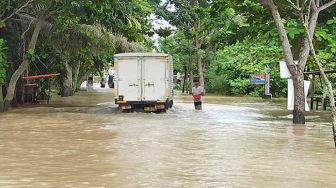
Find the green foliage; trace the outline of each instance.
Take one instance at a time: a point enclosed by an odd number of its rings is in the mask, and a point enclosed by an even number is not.
[[[32,61],[29,70],[31,74],[62,72],[64,60],[69,62],[73,68],[79,67],[79,75],[83,75],[88,72],[99,72],[105,69],[107,65],[111,63],[114,53],[137,51],[143,51],[150,45],[146,39],[151,30],[148,16],[155,11],[157,17],[164,18],[177,28],[177,30],[161,28],[155,31],[166,38],[160,39],[160,51],[171,54],[174,60],[174,72],[184,72],[189,61],[193,62],[193,73],[197,76],[197,68],[195,59],[194,38],[196,33],[200,35],[202,57],[205,69],[207,91],[226,94],[247,94],[255,96],[262,92],[262,86],[249,85],[248,80],[250,74],[263,73],[265,64],[269,64],[271,69],[271,93],[276,96],[284,96],[286,89],[286,81],[279,78],[278,61],[282,59],[282,54],[278,40],[278,34],[269,11],[268,11],[255,0],[198,0],[200,6],[194,6],[191,0],[134,0],[130,1],[102,0],[97,1],[79,0],[66,1],[62,0],[58,3],[50,0],[35,0],[28,8],[22,9],[22,15],[29,15],[34,19],[43,13],[43,9],[51,2],[49,13],[53,13],[46,21],[35,50],[29,48],[26,57]],[[22,46],[20,36],[31,20],[25,20],[20,23],[23,18],[17,15],[14,16],[15,24],[9,18],[4,24],[1,20],[8,16],[28,1],[7,1],[0,1],[0,26],[6,24],[6,28],[0,28],[0,36],[6,40],[10,49],[6,50],[4,40],[0,38],[0,81],[12,74],[9,70],[13,71],[18,65],[8,68],[6,64],[6,53],[10,62],[20,62],[18,46]],[[318,54],[327,69],[335,69],[336,49],[336,7],[320,14],[319,21],[314,40]],[[302,27],[294,18],[296,18],[290,6],[285,5],[280,7],[280,12],[284,20],[285,27],[294,49],[300,49],[302,41],[298,40],[304,35]],[[194,21],[200,19],[201,25],[199,29],[194,29]],[[316,69],[311,60],[308,65],[310,69]],[[48,25],[52,25],[52,31],[45,31]],[[281,0],[276,3],[289,4],[285,1]],[[173,4],[175,9],[166,9]],[[16,38],[16,40],[7,40],[10,38]],[[10,2],[11,6],[6,5]]]
[[[315,36],[315,45],[318,52],[318,56],[321,62],[325,68],[325,70],[336,70],[336,62],[335,64],[336,58],[336,17],[332,17],[323,24],[322,24],[316,29]],[[329,74],[328,76],[331,82],[332,83],[336,83],[336,75],[334,74]],[[318,70],[318,67],[311,61],[309,64],[309,68],[313,70]],[[318,85],[320,85],[320,83],[316,83],[317,88],[317,92],[321,92],[322,94],[322,88]]]
[[[225,14],[227,14],[229,16],[234,16],[235,14],[235,10],[232,8],[226,8],[225,12],[224,10]]]
[[[278,43],[278,38],[276,30],[270,30],[271,26],[265,26],[265,24],[254,24],[263,19],[269,19],[264,16],[265,12],[261,5],[252,1],[246,0],[239,0],[239,3],[231,1],[218,0],[212,1],[199,1],[199,7],[192,7],[190,3],[184,0],[169,0],[166,5],[175,4],[176,11],[168,11],[160,12],[161,16],[167,19],[179,29],[176,34],[160,41],[160,49],[173,55],[175,65],[174,72],[184,72],[186,64],[190,60],[195,63],[193,35],[197,32],[201,35],[202,44],[201,49],[202,57],[205,63],[206,87],[207,92],[218,93],[232,95],[242,95],[249,94],[254,96],[260,95],[263,89],[262,86],[253,86],[249,84],[249,74],[264,73],[264,65],[270,64],[274,78],[271,89],[275,95],[280,96],[285,95],[282,87],[286,84],[279,78],[278,67],[278,61],[282,59],[281,49],[277,47]],[[195,31],[193,27],[194,21],[197,17],[201,19],[201,26],[200,31]],[[197,66],[193,62],[193,72],[197,75]],[[294,31],[292,33],[294,37],[299,34]],[[289,28],[296,23],[288,23]],[[255,14],[261,16],[256,18]]]
[[[315,41],[314,41],[316,48],[318,52],[318,55],[321,61],[324,65],[326,69],[326,70],[331,69],[336,69],[336,63],[335,65],[336,55],[336,17],[332,17],[323,24],[322,24],[316,29],[315,36]],[[310,68],[316,70],[317,70],[317,68],[315,64],[311,62],[310,63]]]
[[[247,94],[257,96],[262,93],[263,87],[259,85],[249,85],[248,80],[250,74],[263,73],[265,64],[269,64],[271,71],[271,93],[275,96],[285,96],[287,89],[286,80],[280,79],[278,62],[283,59],[281,46],[279,43],[279,36],[270,12],[261,5],[258,1],[248,0],[234,0],[236,1],[219,0],[207,1],[199,0],[199,7],[193,7],[189,1],[183,0],[167,0],[163,7],[166,9],[170,4],[174,4],[176,10],[170,11],[160,9],[159,15],[178,28],[176,34],[160,41],[160,47],[162,51],[171,53],[174,57],[174,61],[177,65],[174,71],[182,71],[188,59],[190,51],[183,50],[194,45],[193,37],[197,31],[201,36],[202,43],[201,48],[205,66],[206,84],[206,91],[231,95],[243,95]],[[335,7],[321,13],[315,33],[314,44],[320,58],[327,69],[336,69],[336,8]],[[279,9],[287,33],[292,47],[294,58],[298,58],[300,50],[302,47],[302,39],[305,35],[304,30],[293,9],[287,1],[275,1],[280,5]],[[193,29],[195,18],[200,18],[201,25],[200,32]],[[311,58],[308,64],[308,69],[317,69]],[[194,63],[194,72],[198,72],[195,64],[195,55],[193,54],[191,59]],[[192,41],[189,44],[181,41]],[[336,81],[334,77],[330,76],[331,80]],[[192,49],[190,53],[195,53]]]
[[[132,40],[136,40],[143,39],[143,34],[147,32],[149,29],[147,26],[147,22],[146,18],[152,11],[151,7],[148,2],[144,0],[126,1],[106,0],[95,1],[79,0],[74,1],[66,1],[66,9],[61,10],[70,17],[78,17],[80,23],[84,24],[93,25],[97,23],[111,29],[115,33],[123,33],[125,37],[126,37]]]
[[[0,38],[0,83],[2,83],[4,81],[5,77],[6,70],[7,66],[7,59],[6,52],[7,48],[6,48],[4,39]],[[0,86],[1,88],[1,84]]]
[[[242,78],[238,77],[240,78],[236,78],[232,80],[229,80],[229,82],[232,93],[239,94],[245,94],[249,92],[249,80],[247,79]]]
[[[35,56],[34,51],[36,50],[29,48],[31,49],[28,49],[26,54],[26,58],[31,61],[35,61]]]
[[[237,43],[233,45],[224,47],[223,50],[219,50],[216,58],[209,67],[206,72],[206,81],[207,79],[206,89],[208,92],[219,93],[229,95],[261,95],[264,86],[249,85],[249,80],[250,74],[257,74],[264,73],[266,64],[269,64],[271,71],[271,93],[276,96],[284,96],[285,94],[286,82],[286,81],[279,78],[279,67],[278,63],[282,58],[281,48],[274,46],[269,46],[263,42],[258,42],[251,40],[246,40],[241,43]]]
[[[174,35],[166,38],[164,38],[159,41],[160,43],[160,51],[162,52],[171,54],[173,58],[174,62],[174,72],[184,72],[185,68],[187,65],[190,57],[192,61],[194,59],[193,54],[194,50],[192,45],[193,45],[186,37],[183,32],[178,32]]]

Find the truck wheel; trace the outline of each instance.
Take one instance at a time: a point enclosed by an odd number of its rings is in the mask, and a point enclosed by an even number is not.
[[[165,104],[165,110],[168,110],[169,108],[169,101],[167,100]]]
[[[169,108],[172,108],[173,106],[173,101],[172,99],[169,103]]]

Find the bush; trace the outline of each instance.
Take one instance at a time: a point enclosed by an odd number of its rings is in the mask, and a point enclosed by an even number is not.
[[[286,80],[280,78],[279,67],[278,61],[282,59],[281,46],[271,46],[265,42],[257,42],[249,40],[229,46],[227,46],[217,52],[217,57],[206,70],[206,91],[228,95],[248,95],[257,96],[262,94],[263,90],[263,85],[250,85],[249,80],[250,74],[259,74],[265,72],[265,65],[268,64],[271,70],[271,87],[270,89],[273,96],[286,96],[287,87]]]

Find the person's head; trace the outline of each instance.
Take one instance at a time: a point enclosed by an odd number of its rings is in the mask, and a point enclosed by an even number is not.
[[[200,85],[199,81],[197,80],[194,81],[194,86],[197,87]]]

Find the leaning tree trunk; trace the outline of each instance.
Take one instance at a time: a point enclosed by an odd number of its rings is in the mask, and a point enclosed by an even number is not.
[[[82,83],[85,81],[85,78],[86,80],[89,75],[88,71],[87,73],[86,73],[78,78],[76,87],[76,91],[79,91]]]
[[[326,90],[330,100],[330,107],[332,118],[332,128],[334,143],[336,149],[336,133],[335,129],[336,123],[336,109],[335,102],[334,93],[331,82],[330,81],[325,73],[323,66],[319,60],[316,53],[312,40],[313,39],[311,35],[310,34],[308,27],[304,20],[304,16],[301,12],[300,15],[300,17],[306,33],[309,44],[310,50],[313,56],[315,63],[318,67],[322,77],[324,84],[327,89]]]
[[[22,75],[27,68],[30,62],[27,52],[26,53],[24,59],[22,63],[18,68],[13,74],[11,77],[8,87],[7,94],[4,100],[4,103],[7,104],[13,99],[15,92],[16,84],[21,75]],[[28,50],[35,50],[36,45],[44,20],[45,22],[45,17],[40,17],[39,19],[38,17],[37,23],[35,27],[31,38],[29,43]]]
[[[67,61],[66,63],[65,61],[65,71],[66,73],[63,78],[63,87],[61,92],[61,96],[64,97],[68,97],[73,95],[72,84],[72,68]]]
[[[305,124],[305,117],[304,113],[305,109],[305,102],[304,83],[304,77],[302,72],[298,72],[297,74],[293,76],[294,94],[294,102],[293,119],[293,123],[296,124]]]

